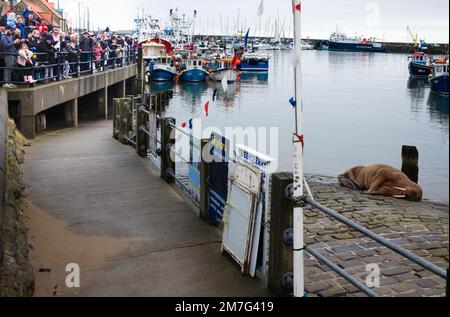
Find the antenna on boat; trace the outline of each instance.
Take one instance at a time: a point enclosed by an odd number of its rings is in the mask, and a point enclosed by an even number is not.
[[[294,96],[295,112],[295,130],[293,136],[293,158],[294,168],[293,199],[301,199],[304,194],[304,165],[303,158],[304,150],[303,119],[302,80],[301,39],[301,18],[302,2],[298,0],[292,0],[292,5],[294,20],[294,82],[295,92]],[[293,272],[294,286],[294,297],[304,297],[304,248],[303,223],[304,211],[302,207],[295,207],[293,216],[294,230],[294,268]]]

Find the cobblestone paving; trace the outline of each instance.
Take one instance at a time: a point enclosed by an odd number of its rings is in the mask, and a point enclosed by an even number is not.
[[[324,178],[313,178],[310,183],[316,201],[341,213],[356,222],[372,230],[383,237],[394,242],[446,270],[449,264],[449,205],[428,202],[414,203],[396,199],[367,195],[346,189]],[[305,209],[305,243],[311,246],[346,271],[364,282],[369,274],[366,270],[368,264],[378,264],[381,271],[380,287],[372,289],[381,296],[390,297],[428,297],[445,296],[446,281],[441,278],[400,256],[370,239],[316,210]],[[305,261],[306,290],[313,296],[328,297],[339,297],[343,296],[358,297],[366,295],[308,254]]]

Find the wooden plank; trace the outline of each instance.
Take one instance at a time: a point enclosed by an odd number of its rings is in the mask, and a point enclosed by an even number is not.
[[[293,254],[292,245],[287,245],[283,240],[283,233],[288,229],[293,227],[293,206],[290,200],[286,199],[285,191],[286,187],[294,182],[292,173],[277,173],[272,176],[271,211],[269,265],[268,285],[270,290],[274,292],[276,296],[285,297],[292,296],[292,291],[283,287],[282,282],[283,275],[289,272],[293,272]]]
[[[172,135],[173,127],[172,129],[172,124],[175,125],[177,121],[173,118],[163,118],[161,121],[161,176],[166,182],[171,183],[175,181],[173,177],[169,175],[171,171],[175,175],[175,162],[171,156],[171,148],[175,143],[175,134]]]
[[[402,172],[406,174],[413,182],[418,183],[419,179],[419,153],[417,147],[404,145],[402,148]]]
[[[205,222],[212,223],[209,216],[210,200],[210,189],[209,185],[210,169],[210,163],[206,161],[204,155],[203,156],[204,151],[208,151],[209,147],[210,141],[209,139],[202,139],[201,142],[202,156],[201,154],[200,177],[201,184],[200,189],[200,216]]]

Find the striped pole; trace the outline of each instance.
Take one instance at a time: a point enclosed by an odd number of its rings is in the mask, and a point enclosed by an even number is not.
[[[293,136],[294,162],[294,198],[301,198],[304,193],[304,181],[303,158],[304,143],[303,128],[303,113],[302,90],[301,48],[301,15],[302,3],[298,0],[292,0],[292,6],[294,18],[294,70],[295,76],[294,80],[295,86],[295,131]],[[294,290],[294,297],[304,297],[304,255],[303,216],[304,209],[297,206],[294,210]]]

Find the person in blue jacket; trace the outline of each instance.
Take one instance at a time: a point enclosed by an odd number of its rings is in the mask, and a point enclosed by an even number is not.
[[[16,27],[20,30],[21,34],[21,38],[23,39],[27,39],[28,35],[27,31],[26,33],[26,28],[24,22],[24,18],[20,16],[17,18],[17,22]]]
[[[14,66],[16,65],[17,53],[16,45],[20,45],[20,39],[14,39],[14,35],[15,29],[12,27],[7,27],[6,32],[1,38],[1,43],[2,49],[4,56],[5,67],[3,77],[4,84],[3,88],[14,88],[18,87],[11,83],[11,76]]]

